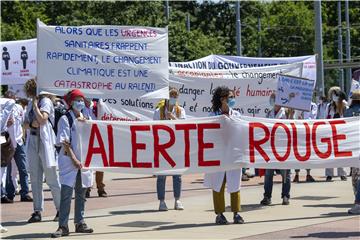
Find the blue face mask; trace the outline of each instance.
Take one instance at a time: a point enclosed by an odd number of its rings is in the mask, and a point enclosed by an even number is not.
[[[176,105],[177,99],[177,98],[170,97],[169,102],[170,105]]]
[[[72,105],[73,109],[78,111],[80,112],[85,108],[85,104],[84,101],[80,100],[76,101],[74,101]]]
[[[228,106],[231,108],[233,108],[234,107],[236,102],[235,99],[236,98],[229,98],[227,102]]]

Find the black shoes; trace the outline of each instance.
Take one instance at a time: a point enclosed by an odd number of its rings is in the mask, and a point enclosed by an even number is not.
[[[12,199],[10,199],[6,196],[2,197],[1,198],[1,203],[5,204],[14,203],[14,200]]]
[[[215,224],[216,223],[218,225],[226,225],[228,222],[224,215],[222,214],[220,214],[216,216]]]
[[[342,182],[343,181],[347,181],[347,177],[345,176],[340,176]]]
[[[54,222],[58,222],[59,220],[59,211],[57,211],[55,218],[53,220]]]
[[[262,201],[259,203],[262,205],[267,206],[271,204],[271,198],[265,197],[264,197]]]
[[[90,198],[90,196],[91,188],[89,188],[91,187],[87,188],[85,195],[86,198]]]
[[[234,213],[233,221],[234,219],[234,224],[244,224],[245,223],[242,217],[237,213],[235,215]]]
[[[296,174],[293,180],[294,183],[299,183],[299,175]]]
[[[93,231],[93,229],[88,227],[86,223],[79,223],[75,225],[75,232],[78,233],[92,233]]]
[[[306,182],[315,182],[315,180],[311,175],[307,175],[306,178]]]
[[[28,223],[42,222],[41,221],[41,213],[39,212],[34,212],[31,217],[28,221]]]
[[[327,176],[326,178],[326,182],[331,182],[332,181],[332,177],[331,176]]]
[[[33,202],[33,200],[28,194],[23,197],[21,197],[20,201],[23,202]]]
[[[98,195],[99,197],[103,197],[106,198],[107,196],[107,192],[106,194],[105,190],[98,190]]]
[[[69,231],[68,227],[60,226],[62,227],[60,227],[56,230],[57,231],[51,234],[51,238],[59,238],[63,236],[67,236],[69,235]]]

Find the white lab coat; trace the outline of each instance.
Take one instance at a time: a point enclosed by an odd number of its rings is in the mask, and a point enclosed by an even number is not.
[[[64,141],[70,142],[70,133],[71,135],[71,147],[73,150],[76,157],[81,161],[80,154],[78,145],[78,141],[77,132],[75,121],[77,121],[73,111],[70,111],[73,121],[72,127],[70,132],[70,128],[68,119],[65,115],[61,117],[58,123],[57,145],[61,145]],[[59,171],[59,179],[61,184],[69,186],[74,188],[76,181],[76,177],[79,170],[75,166],[69,156],[65,155],[63,146],[60,151],[58,159]],[[93,183],[93,177],[92,170],[88,170],[82,169],[81,171],[82,187],[85,188],[91,187]]]
[[[233,169],[235,170],[230,170],[226,171],[210,173],[206,173],[204,177],[204,186],[210,188],[216,192],[220,192],[223,182],[225,174],[226,174],[226,178],[227,192],[230,193],[236,192],[240,190],[241,184],[242,169]],[[231,117],[239,117],[240,113],[234,110],[230,109],[229,112]],[[218,113],[211,113],[210,116],[214,116],[223,114],[220,112],[216,112]]]

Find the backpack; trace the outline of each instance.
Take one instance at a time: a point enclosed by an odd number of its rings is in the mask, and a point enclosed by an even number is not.
[[[49,121],[52,126],[56,136],[57,134],[57,129],[58,123],[61,117],[67,113],[68,112],[65,106],[61,104],[60,105],[54,108],[54,112],[55,118],[54,125],[52,124],[50,120]],[[72,119],[70,115],[71,120],[72,122]],[[69,122],[70,124],[70,119]]]

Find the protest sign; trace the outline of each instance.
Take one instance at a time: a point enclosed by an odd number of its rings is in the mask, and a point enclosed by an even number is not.
[[[36,46],[37,42],[36,39],[28,39],[30,40],[10,41],[6,41],[0,43],[2,51],[2,55],[1,82],[2,85],[17,84],[24,84],[28,80],[36,76],[36,63],[37,57]]]
[[[239,169],[243,167],[279,169],[341,167],[358,166],[360,147],[358,138],[360,118],[356,117],[344,119],[314,120],[283,120],[245,117],[237,118],[229,118],[225,116],[217,116],[187,120],[165,121],[131,122],[92,121],[76,122],[79,134],[80,152],[79,158],[85,168],[108,170],[113,169],[120,172],[151,174],[170,174],[201,173],[234,169]]]
[[[265,117],[267,112],[270,110],[269,99],[271,93],[275,91],[277,87],[278,75],[280,73],[298,76],[302,76],[302,63],[296,63],[292,64],[282,65],[258,68],[218,70],[196,70],[188,69],[170,68],[169,79],[170,85],[176,87],[180,91],[179,104],[185,108],[187,117],[205,117],[209,115],[211,108],[211,99],[215,88],[222,85],[228,86],[230,89],[234,90],[236,103],[234,109],[239,111],[242,114],[257,117]],[[105,99],[99,105],[99,115],[98,119],[105,120],[110,120],[109,117],[122,119],[127,117],[133,120],[151,120],[158,100],[139,100],[128,98],[118,97],[120,98]],[[128,105],[131,101],[131,106]]]
[[[353,91],[357,90],[360,90],[360,85],[359,81],[357,81],[353,79],[352,82],[351,88],[350,91],[350,95]]]
[[[284,107],[291,108],[304,111],[310,111],[310,109],[315,81],[311,80],[292,76],[284,75],[278,75],[278,84],[276,97],[275,104]]]
[[[9,90],[15,93],[15,94],[17,98],[27,98],[26,94],[24,90],[24,84],[14,84],[16,85],[11,84],[13,85],[8,85],[8,90]]]
[[[39,21],[38,22],[38,91],[43,90],[61,95],[73,88],[81,89],[85,95],[95,98],[103,98],[119,96],[137,98],[163,98],[168,97],[168,28],[160,28],[128,26],[48,26]]]
[[[311,79],[316,81],[316,56],[314,55],[294,57],[265,58],[249,57],[235,56],[215,55],[211,55],[195,60],[187,62],[170,62],[169,65],[170,67],[175,68],[200,69],[205,69],[209,70],[214,69],[240,69],[251,68],[264,67],[285,64],[289,64],[299,62],[303,62],[303,77],[306,78]]]

